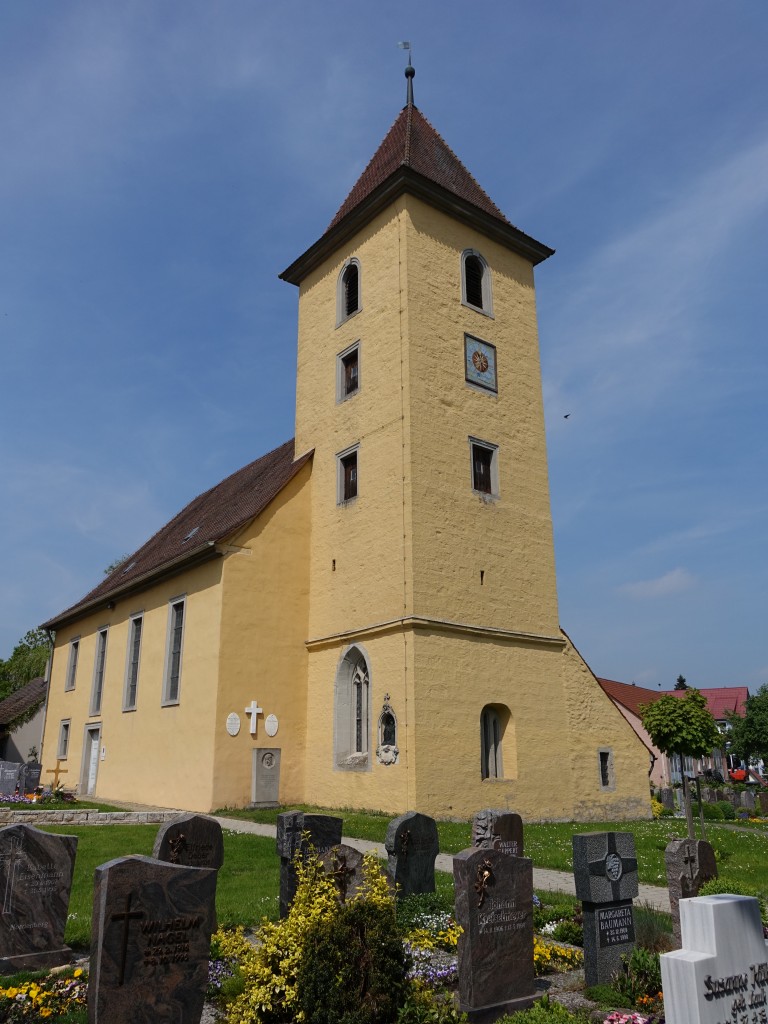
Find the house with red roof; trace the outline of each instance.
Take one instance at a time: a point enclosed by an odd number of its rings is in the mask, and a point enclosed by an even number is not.
[[[646,753],[635,732],[600,686],[559,624],[533,273],[554,251],[511,223],[416,106],[409,66],[406,103],[325,232],[279,276],[298,289],[298,344],[295,437],[196,497],[84,597],[44,624],[55,636],[43,754],[46,770],[58,765],[83,795],[196,810],[298,803],[465,817],[484,807],[512,807],[529,820],[610,820],[649,817]],[[558,762],[558,785],[542,785],[542,763]]]

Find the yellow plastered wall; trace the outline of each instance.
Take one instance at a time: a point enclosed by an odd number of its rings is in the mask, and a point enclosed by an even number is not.
[[[75,785],[84,790],[83,750],[86,727],[101,724],[100,747],[104,747],[104,759],[99,761],[95,797],[206,811],[211,808],[214,776],[214,730],[221,602],[221,561],[215,559],[150,588],[139,595],[118,600],[115,608],[96,612],[57,632],[49,695],[43,751],[44,770],[55,767],[60,724],[65,718],[71,721],[69,751],[62,780],[67,787]],[[163,707],[163,680],[168,639],[169,601],[186,597],[179,704]],[[127,651],[131,614],[143,613],[143,622],[136,711],[123,711]],[[89,715],[97,632],[105,626],[109,626],[101,716]],[[69,641],[81,637],[75,690],[65,691]]]
[[[306,465],[256,520],[239,535],[231,538],[231,546],[242,549],[224,556],[221,646],[214,734],[215,773],[212,808],[247,805],[252,799],[251,785],[254,750],[280,749],[280,799],[284,804],[303,800],[306,729],[307,652],[305,647],[308,619],[308,567],[310,544],[310,464]],[[243,710],[255,699],[264,712],[258,716],[255,736],[250,733],[249,717]],[[230,712],[238,713],[242,723],[238,736],[229,736],[225,722]],[[278,718],[278,733],[270,738],[265,731],[265,719],[272,714]]]

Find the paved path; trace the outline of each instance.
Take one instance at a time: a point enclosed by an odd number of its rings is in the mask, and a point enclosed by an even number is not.
[[[534,888],[575,894],[574,879],[572,873],[534,867]],[[224,829],[274,838],[276,834],[276,826],[251,822],[245,820],[222,817],[215,818]],[[639,888],[639,901],[650,905],[668,913],[670,909],[668,890],[662,888],[641,884]],[[388,858],[383,844],[350,837],[343,837],[343,842],[364,853],[373,852],[381,859]],[[452,856],[448,854],[437,854],[436,869],[452,873]]]

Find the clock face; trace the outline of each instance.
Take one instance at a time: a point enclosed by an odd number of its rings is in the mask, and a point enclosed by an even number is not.
[[[465,334],[465,378],[467,382],[493,392],[497,392],[496,359],[496,348],[491,344]]]

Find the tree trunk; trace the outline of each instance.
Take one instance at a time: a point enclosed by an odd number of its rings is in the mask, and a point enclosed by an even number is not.
[[[681,753],[680,758],[681,775],[683,791],[683,800],[686,818],[689,839],[696,840],[689,788],[687,780],[684,770],[684,759]]]

